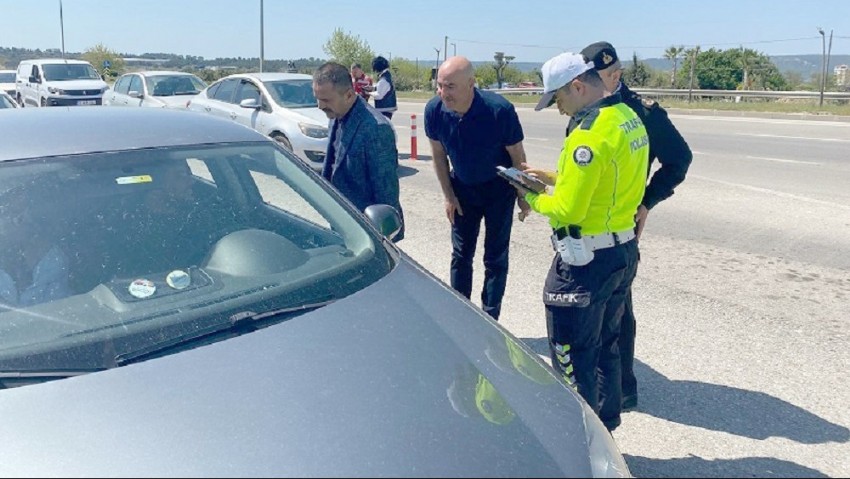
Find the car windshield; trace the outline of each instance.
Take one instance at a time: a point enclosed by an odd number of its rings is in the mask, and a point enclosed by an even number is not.
[[[298,108],[317,107],[318,103],[313,93],[311,79],[299,79],[293,80],[266,81],[264,84],[277,104],[286,108]]]
[[[13,72],[0,72],[0,83],[14,83],[15,81],[15,73]]]
[[[43,65],[43,73],[46,81],[63,81],[87,79],[102,79],[96,71],[91,65],[85,64],[63,64],[47,64]]]
[[[100,153],[0,163],[0,376],[37,371],[88,371],[118,366],[123,358],[199,331],[206,331],[244,319],[285,310],[315,308],[359,291],[388,273],[395,261],[374,229],[365,226],[364,218],[337,198],[302,162],[269,141]]]
[[[202,80],[193,75],[155,75],[155,76],[146,76],[145,81],[148,90],[154,96],[194,95],[198,94],[202,90],[207,86]]]

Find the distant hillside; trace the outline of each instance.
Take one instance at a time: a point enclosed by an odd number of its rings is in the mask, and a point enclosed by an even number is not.
[[[820,73],[822,66],[822,55],[779,55],[770,57],[781,73],[795,72],[801,75],[804,81],[810,80],[812,76]],[[665,71],[672,71],[672,61],[662,58],[639,59],[653,69]],[[541,69],[542,63],[530,62],[514,62],[509,64],[523,72],[529,72]],[[850,65],[850,55],[838,55],[832,54],[830,58],[829,69],[831,74],[835,66],[843,64]],[[472,62],[476,66],[493,62]],[[633,62],[623,59],[624,66],[628,66]]]

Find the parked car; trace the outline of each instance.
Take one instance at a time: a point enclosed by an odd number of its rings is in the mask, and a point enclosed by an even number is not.
[[[11,96],[4,92],[0,90],[0,109],[11,108],[16,108],[18,107],[17,103]]]
[[[202,90],[207,87],[206,83],[195,75],[186,72],[168,71],[139,71],[125,74],[118,78],[111,89],[104,94],[103,105],[108,106],[135,106],[165,108],[176,108],[185,109],[187,102],[193,98]]]
[[[16,93],[15,81],[16,75],[16,70],[0,70],[0,92],[4,92],[14,97]]]
[[[152,108],[0,110],[4,146],[0,151],[0,353],[0,477],[287,476],[476,476],[627,476],[629,471],[606,429],[581,398],[524,344],[387,240],[401,225],[397,211],[386,205],[370,205],[364,215],[280,144],[246,127],[209,116]]]
[[[16,99],[22,107],[101,105],[103,93],[107,90],[108,86],[90,63],[82,60],[69,60],[53,58],[21,61],[16,72]]]
[[[230,75],[214,83],[189,102],[188,109],[210,114],[223,118],[227,118],[252,128],[276,140],[286,149],[293,152],[317,170],[322,169],[328,140],[328,118],[319,108],[312,90],[312,76],[303,74],[281,73],[247,73]]]

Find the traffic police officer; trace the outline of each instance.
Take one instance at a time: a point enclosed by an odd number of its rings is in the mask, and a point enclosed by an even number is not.
[[[652,175],[636,214],[637,238],[639,239],[645,226],[648,213],[654,206],[674,194],[674,188],[684,180],[692,158],[692,153],[687,143],[669,119],[666,111],[655,101],[644,99],[638,94],[628,88],[621,80],[622,68],[615,49],[610,43],[602,41],[588,45],[581,52],[586,60],[591,61],[610,92],[619,93],[624,103],[634,110],[642,121],[648,133],[650,150],[649,157],[649,169],[656,157],[659,161],[660,167]],[[627,411],[637,407],[637,383],[633,368],[636,323],[633,311],[631,287],[627,293],[619,340],[622,376],[623,410]],[[574,126],[572,119],[568,131]]]
[[[620,424],[621,393],[618,340],[623,303],[638,266],[634,216],[645,190],[649,149],[646,131],[639,118],[616,94],[608,96],[600,76],[580,54],[564,53],[547,61],[542,68],[545,93],[535,109],[540,110],[556,102],[560,112],[574,117],[576,126],[566,137],[556,173],[527,169],[552,187],[551,194],[526,193],[526,199],[532,209],[548,217],[554,232],[552,239],[556,252],[545,283],[543,298],[547,315],[547,327],[553,366],[573,385],[611,431]]]

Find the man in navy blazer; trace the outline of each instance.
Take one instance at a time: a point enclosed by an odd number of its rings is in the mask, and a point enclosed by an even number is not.
[[[392,206],[403,216],[399,198],[398,155],[394,130],[388,119],[378,112],[355,93],[348,70],[344,65],[328,61],[317,69],[313,77],[313,90],[319,107],[331,120],[329,128],[330,134],[322,175],[330,182],[361,211],[372,204],[386,204]],[[397,242],[404,237],[403,227],[392,240]]]

